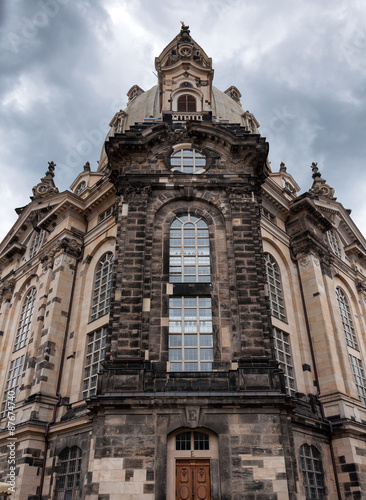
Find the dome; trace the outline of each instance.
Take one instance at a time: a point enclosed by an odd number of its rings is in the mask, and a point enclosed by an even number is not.
[[[126,108],[116,113],[110,124],[111,128],[106,137],[106,141],[117,133],[124,133],[136,124],[142,124],[146,126],[164,121],[169,124],[183,124],[188,121],[210,121],[221,124],[229,123],[241,126],[251,133],[257,133],[258,123],[252,114],[243,110],[240,101],[241,94],[237,88],[231,85],[224,93],[212,85],[214,71],[212,67],[212,60],[197,43],[190,37],[189,27],[182,24],[181,32],[164,49],[155,60],[155,66],[158,76],[158,84],[146,91],[135,85],[127,92],[128,104]],[[104,170],[108,161],[104,144],[100,157],[98,171]]]
[[[111,128],[106,137],[106,141],[117,132],[124,132],[129,129],[137,123],[161,122],[163,118],[160,109],[159,86],[155,85],[150,89],[135,97],[122,112],[117,113],[111,123]],[[247,115],[252,115],[244,111],[240,103],[235,100],[226,93],[213,86],[212,87],[211,109],[213,122],[223,123],[223,122],[239,124],[242,126],[247,126]],[[98,170],[103,170],[107,163],[107,157],[104,144],[103,145],[99,161]],[[256,127],[260,126],[257,122]]]

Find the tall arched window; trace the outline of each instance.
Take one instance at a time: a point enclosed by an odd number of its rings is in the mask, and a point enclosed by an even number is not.
[[[321,499],[325,498],[324,476],[321,455],[317,448],[305,444],[300,447],[300,460],[301,470],[303,478],[303,482],[305,490],[306,500]]]
[[[277,264],[273,257],[269,254],[264,254],[266,269],[269,292],[270,306],[272,315],[281,320],[286,322],[286,317],[285,312],[282,289],[281,280],[279,269]]]
[[[44,235],[44,231],[42,229],[41,231],[35,232],[35,233],[32,240],[29,252],[29,258],[31,258],[37,254],[41,246],[43,239]]]
[[[95,277],[93,298],[91,316],[91,321],[92,321],[108,313],[109,311],[110,300],[111,284],[113,265],[113,253],[108,251],[100,260],[97,269]]]
[[[14,350],[20,349],[27,344],[33,315],[35,299],[36,299],[36,288],[32,287],[28,292],[24,300],[16,337],[15,341]]]
[[[169,296],[169,354],[170,370],[190,372],[203,371],[211,371],[213,359],[213,334],[211,297],[196,286],[191,286],[189,295]],[[210,265],[209,232],[207,224],[202,218],[187,213],[176,217],[170,228],[170,283],[190,283],[202,284],[211,282]]]
[[[176,218],[170,228],[170,282],[211,282],[210,271],[209,230],[206,222],[201,218],[189,214],[185,214]]]
[[[340,258],[342,257],[342,253],[340,244],[339,239],[337,235],[334,231],[330,230],[327,234],[328,234],[328,240],[331,248],[333,252],[336,256]]]
[[[196,112],[196,100],[192,95],[188,94],[184,94],[179,97],[177,103],[178,104],[177,109],[178,112]]]
[[[348,346],[358,350],[357,338],[355,332],[353,325],[352,317],[347,298],[342,289],[338,288],[336,290],[336,294],[344,332],[346,340]]]
[[[68,500],[81,499],[81,476],[82,452],[80,448],[74,445],[72,448],[66,448],[62,450],[59,456],[59,472],[57,476],[56,489],[56,496],[57,500]]]

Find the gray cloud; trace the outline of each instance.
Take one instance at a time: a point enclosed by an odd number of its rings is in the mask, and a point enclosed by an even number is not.
[[[0,166],[2,177],[0,188],[1,200],[0,237],[5,235],[16,218],[13,209],[28,203],[32,188],[47,169],[47,162],[53,160],[57,163],[55,180],[60,190],[67,189],[88,159],[95,170],[109,121],[117,110],[126,106],[126,91],[135,83],[146,89],[155,84],[154,59],[178,32],[181,20],[190,25],[192,35],[213,60],[216,86],[224,90],[232,84],[241,90],[243,107],[254,113],[261,125],[260,129],[270,143],[270,160],[274,171],[282,160],[304,191],[311,186],[311,161],[318,161],[321,173],[336,190],[337,199],[353,211],[354,219],[366,234],[366,203],[362,187],[366,184],[365,161],[366,98],[365,93],[366,5],[356,0],[350,5],[346,0],[318,2],[314,0],[291,2],[221,0],[183,1],[143,0],[94,2],[90,0],[14,0],[3,5],[1,10],[0,75]]]

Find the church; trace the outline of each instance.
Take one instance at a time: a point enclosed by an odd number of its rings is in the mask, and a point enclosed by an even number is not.
[[[303,193],[283,162],[275,170],[268,160],[269,146],[254,115],[242,107],[240,91],[234,85],[223,92],[213,85],[213,61],[191,36],[189,27],[182,24],[181,30],[154,61],[159,83],[147,91],[134,84],[128,92],[128,107],[115,113],[95,171],[87,161],[68,191],[58,192],[56,164],[50,161],[26,206],[17,209],[18,219],[0,246],[0,481],[8,484],[8,495],[17,500],[258,500],[359,499],[366,498],[366,241],[314,162],[309,159],[309,184]]]

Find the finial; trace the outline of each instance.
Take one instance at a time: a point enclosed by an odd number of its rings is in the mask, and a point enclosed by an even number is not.
[[[321,177],[321,175],[317,166],[318,164],[314,162],[312,162],[311,169],[312,167],[313,174],[312,176],[314,180],[317,177]]]
[[[183,38],[188,40],[189,38],[190,40],[190,33],[189,26],[185,25],[183,21],[180,21],[181,25],[181,32],[180,32]]]
[[[281,162],[280,165],[280,172],[286,172],[287,170],[287,169],[284,162]]]
[[[49,177],[53,178],[55,174],[54,173],[55,168],[56,164],[52,161],[50,162],[48,162],[48,169],[46,173],[45,172],[45,176],[49,178]]]
[[[52,161],[50,162],[48,162],[49,167],[48,168],[49,171],[54,172],[56,164]]]

